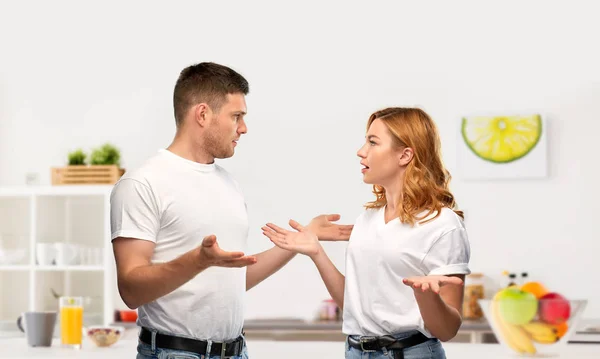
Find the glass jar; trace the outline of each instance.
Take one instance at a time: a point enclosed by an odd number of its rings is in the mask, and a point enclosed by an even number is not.
[[[60,297],[59,299],[61,338],[61,342],[63,346],[77,348],[81,348],[83,327],[83,297]]]
[[[474,320],[480,319],[484,316],[477,300],[484,298],[484,292],[483,273],[473,273],[465,277],[465,286],[463,306],[463,319]]]

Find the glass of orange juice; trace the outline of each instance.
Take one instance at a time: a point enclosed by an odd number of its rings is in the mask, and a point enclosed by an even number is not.
[[[61,344],[64,346],[75,348],[81,348],[83,327],[83,297],[60,297],[59,301],[60,311]]]

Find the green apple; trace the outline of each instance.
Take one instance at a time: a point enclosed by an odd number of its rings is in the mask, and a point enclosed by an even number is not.
[[[516,325],[520,325],[528,323],[536,316],[538,309],[538,299],[531,293],[520,290],[518,287],[510,287],[502,290],[496,294],[495,298],[498,302],[498,307],[501,317],[507,322]]]

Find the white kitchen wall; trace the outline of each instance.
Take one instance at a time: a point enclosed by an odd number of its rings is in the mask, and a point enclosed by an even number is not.
[[[171,142],[173,134],[172,89],[181,68],[200,61],[214,61],[234,67],[250,80],[248,134],[241,139],[235,158],[219,162],[234,174],[246,192],[251,224],[250,253],[272,246],[259,229],[267,220],[284,225],[290,217],[305,222],[318,213],[337,212],[350,224],[361,211],[361,205],[371,198],[370,188],[362,183],[356,152],[363,140],[368,114],[384,106],[420,106],[436,119],[442,135],[444,159],[454,177],[452,188],[466,213],[472,248],[472,268],[496,279],[503,269],[524,271],[570,297],[590,299],[587,316],[600,317],[600,293],[590,277],[600,272],[598,233],[594,226],[598,200],[595,137],[600,131],[600,56],[597,45],[600,24],[587,1],[505,1],[501,3],[466,1],[409,3],[404,1],[361,2],[361,6],[340,1],[311,1],[295,2],[257,1],[232,3],[185,1],[155,4],[140,1],[88,3],[73,1],[4,1],[0,3],[0,185],[23,185],[27,173],[37,173],[41,184],[49,184],[49,167],[64,165],[67,152],[80,146],[87,150],[110,140],[122,149],[124,167],[130,170]],[[549,176],[546,180],[462,181],[456,162],[457,120],[465,114],[487,112],[539,112],[548,116]],[[327,293],[314,267],[307,259],[299,256],[277,274],[248,293],[248,317],[287,316],[311,317]],[[345,243],[326,243],[327,251],[343,271]]]

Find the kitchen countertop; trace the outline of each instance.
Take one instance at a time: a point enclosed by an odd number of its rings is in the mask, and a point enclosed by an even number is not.
[[[342,321],[315,321],[298,318],[268,318],[264,319],[248,319],[244,321],[244,330],[292,330],[296,331],[309,330],[324,330],[341,331],[342,327]],[[461,329],[467,331],[474,330],[491,331],[490,327],[487,321],[483,319],[481,320],[464,320]],[[136,322],[119,322],[111,324],[113,325],[124,326],[128,328],[132,328],[136,327]]]
[[[266,329],[285,330],[332,330],[341,331],[342,327],[342,321],[307,321],[302,319],[288,318],[290,319],[284,318],[280,319],[249,319],[244,322],[244,330],[262,330]],[[464,320],[460,330],[491,330],[487,320],[477,320],[473,321],[469,320]]]
[[[342,321],[309,321],[301,319],[289,318],[282,318],[278,319],[249,319],[244,322],[244,328],[247,339],[260,340],[295,341],[334,341],[343,342],[346,336],[342,333]],[[488,334],[493,335],[488,323],[484,320],[478,321],[464,321],[455,341],[478,343],[486,342],[484,336]],[[495,336],[491,340],[495,342]]]
[[[104,358],[108,356],[112,359],[135,358],[137,341],[131,338],[123,339],[111,347],[105,348],[98,348],[86,339],[83,344],[83,349],[77,350],[59,347],[59,341],[55,340],[52,347],[46,348],[39,347],[35,348],[28,347],[24,338],[0,340],[2,347],[0,357],[10,359],[51,358]],[[304,359],[308,357],[323,358],[344,358],[344,343],[336,342],[313,342],[300,344],[297,342],[277,341],[248,340],[249,354],[252,359]],[[448,358],[474,359],[491,359],[517,358],[517,356],[498,344],[477,344],[455,343],[443,343]],[[585,359],[600,358],[600,345],[588,344],[568,344],[561,355],[553,358]]]
[[[346,336],[341,332],[342,321],[315,321],[298,318],[264,318],[262,319],[247,319],[244,326],[247,340],[252,341],[315,342],[343,342]],[[465,320],[458,334],[450,343],[497,344],[497,341],[486,320],[473,321]],[[592,319],[583,321],[578,330],[570,339],[569,344],[587,344],[591,343],[600,344],[600,321]],[[7,339],[23,338],[24,334],[16,329],[16,325],[13,322],[11,327],[0,331],[0,343]],[[125,339],[135,339],[136,335],[139,330],[135,322],[123,323],[113,323],[127,328]],[[54,337],[58,339],[60,331],[55,328]]]
[[[300,341],[345,341],[345,336],[342,332],[342,321],[321,321],[307,320],[299,318],[270,318],[266,319],[247,319],[244,323],[244,330],[248,339],[259,340]],[[473,343],[480,343],[484,342],[484,335],[493,333],[487,321],[483,319],[481,320],[464,320],[459,332],[464,338],[459,339],[457,335],[457,341],[461,340]],[[137,328],[135,322],[129,323],[113,323],[127,328]]]

